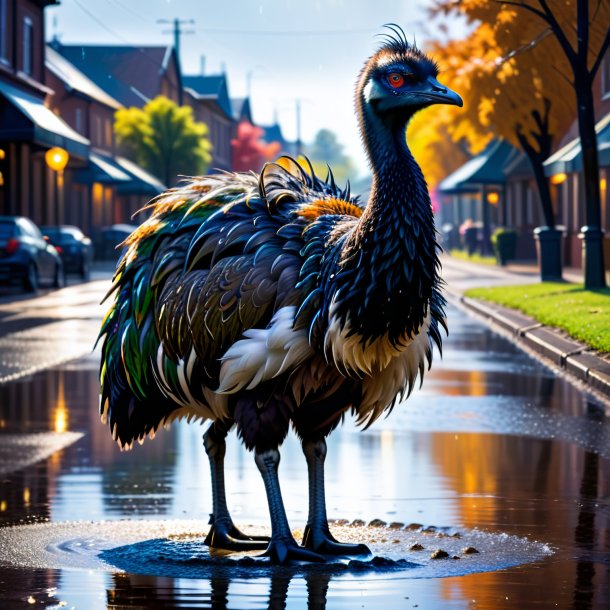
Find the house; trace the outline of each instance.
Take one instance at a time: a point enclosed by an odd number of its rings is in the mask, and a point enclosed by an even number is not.
[[[208,127],[210,140],[212,144],[212,161],[210,165],[210,172],[218,169],[225,170],[231,170],[231,140],[234,134],[235,126],[231,101],[229,97],[227,79],[225,74],[213,75],[184,76],[183,81],[187,102],[193,108],[196,120],[205,123]]]
[[[578,135],[578,125],[576,120],[560,143],[560,147],[545,163],[545,172],[551,184],[553,198],[558,217],[565,228],[564,251],[564,261],[567,266],[582,267],[582,242],[579,236],[581,229],[586,223],[584,189],[582,170],[582,152]],[[607,51],[594,82],[594,99],[597,122],[596,127],[600,173],[601,228],[606,231],[605,263],[606,269],[610,269],[610,194],[608,190],[608,181],[610,177],[610,51]]]
[[[286,140],[283,135],[281,128],[278,122],[276,122],[268,126],[259,125],[263,131],[262,140],[267,144],[274,142],[278,142],[280,145],[280,150],[278,154],[288,155],[296,158],[302,153],[298,148],[297,143]]]
[[[100,229],[108,225],[131,222],[132,215],[141,208],[154,196],[164,190],[164,186],[155,178],[139,167],[134,173],[132,164],[119,155],[114,134],[114,114],[123,105],[97,85],[51,46],[47,46],[45,62],[47,73],[47,81],[54,93],[50,98],[50,108],[58,114],[76,131],[88,139],[91,146],[89,160],[86,166],[77,171],[67,174],[64,187],[66,201],[64,222],[79,226],[87,233],[96,238]]]
[[[468,218],[485,224],[484,213],[489,215],[490,229],[495,225],[512,226],[518,233],[517,258],[535,260],[536,250],[533,229],[544,224],[539,197],[531,165],[525,154],[515,149],[504,160],[501,167],[501,175],[496,176],[495,192],[486,195],[487,203],[483,204],[481,191],[473,186],[473,180],[466,176],[471,168],[483,160],[490,151],[490,147],[443,180],[439,186],[443,204],[440,213],[440,223],[452,223],[456,228]],[[545,173],[549,179],[557,226],[563,231],[563,260],[565,266],[582,268],[582,251],[581,228],[586,224],[584,190],[582,171],[582,154],[578,133],[577,119],[558,142],[552,155],[545,162]],[[607,52],[594,82],[594,97],[597,122],[596,127],[600,168],[601,230],[610,230],[610,195],[607,187],[610,176],[610,52]],[[606,235],[606,269],[610,268],[610,235]],[[494,140],[490,146],[498,145]]]
[[[51,224],[63,221],[65,206],[63,185],[73,171],[86,166],[89,158],[89,140],[74,129],[50,109],[49,101],[53,93],[45,81],[44,8],[58,3],[50,0],[0,0],[0,213],[28,216],[38,224]],[[45,153],[53,147],[60,147],[69,154],[68,164],[62,172],[54,172],[45,161]]]
[[[481,226],[480,237],[483,253],[491,253],[490,240],[493,227],[498,226],[506,212],[506,200],[504,167],[515,157],[516,151],[510,144],[501,140],[492,140],[484,150],[443,180],[439,185],[437,190],[441,198],[440,222],[458,227],[468,220]]]

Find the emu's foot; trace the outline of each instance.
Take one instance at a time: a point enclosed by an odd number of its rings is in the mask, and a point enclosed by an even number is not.
[[[268,556],[274,564],[284,564],[290,560],[299,561],[317,562],[322,563],[326,560],[320,555],[297,544],[297,543],[291,536],[282,538],[272,538],[265,552],[262,556]]]
[[[228,524],[221,521],[217,522],[215,520],[212,524],[204,542],[209,548],[231,551],[254,551],[267,549],[270,538],[263,536],[249,536],[241,532],[232,522]]]
[[[333,537],[328,528],[313,528],[307,525],[304,531],[303,540],[303,547],[321,554],[350,556],[355,555],[367,555],[371,554],[370,548],[363,544],[354,544],[340,543]]]

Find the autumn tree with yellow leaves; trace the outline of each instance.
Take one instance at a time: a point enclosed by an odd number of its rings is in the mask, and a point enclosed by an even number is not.
[[[434,125],[415,117],[411,137],[416,143],[414,153],[426,167],[433,183],[449,173],[442,168],[439,159],[456,167],[464,142],[474,154],[482,149],[493,136],[502,137],[525,152],[532,165],[540,195],[545,222],[551,228],[555,224],[548,182],[544,174],[543,162],[550,154],[553,146],[577,114],[577,99],[591,84],[608,44],[608,24],[610,20],[610,3],[589,0],[592,10],[588,12],[582,9],[583,0],[577,0],[578,6],[566,0],[558,0],[548,3],[543,0],[496,2],[488,0],[439,0],[432,10],[433,15],[465,15],[474,27],[466,39],[433,45],[432,50],[449,76],[449,86],[458,90],[464,99],[464,109],[448,109],[434,117]],[[430,146],[421,135],[435,128],[440,133],[448,133],[458,146],[449,147],[440,140],[432,140]],[[573,63],[579,52],[589,82],[583,84],[583,78],[574,74]],[[538,13],[537,3],[548,20],[532,18],[532,9]],[[586,30],[586,37],[578,43],[575,34]],[[589,121],[595,137],[592,104]],[[587,223],[590,217],[599,225],[599,216],[587,213]],[[567,45],[573,45],[574,58],[566,52]],[[596,198],[587,193],[587,207]],[[582,141],[589,142],[590,134]]]

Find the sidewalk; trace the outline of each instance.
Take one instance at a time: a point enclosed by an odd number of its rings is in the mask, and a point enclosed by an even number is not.
[[[442,255],[443,274],[447,283],[446,290],[451,301],[484,319],[493,327],[509,337],[522,347],[581,382],[590,390],[600,395],[605,402],[610,402],[610,356],[601,356],[584,344],[569,337],[565,332],[555,328],[542,325],[533,318],[515,310],[491,303],[466,297],[464,293],[471,288],[534,283],[540,282],[536,265],[516,264],[503,267],[466,262],[447,255]],[[564,279],[577,283],[582,281],[582,274],[580,270],[569,269],[564,272]]]

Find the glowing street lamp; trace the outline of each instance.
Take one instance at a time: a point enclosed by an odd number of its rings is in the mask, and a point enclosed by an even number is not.
[[[492,205],[497,205],[499,201],[499,194],[496,192],[489,192],[487,195],[487,201]]]
[[[45,160],[48,166],[53,170],[57,172],[63,171],[67,164],[69,160],[69,155],[67,151],[59,147],[54,147],[45,152]]]
[[[55,194],[56,216],[56,223],[60,225],[60,193],[63,200],[63,171],[69,160],[69,155],[67,151],[60,147],[54,147],[45,152],[45,160],[49,168],[55,172]]]

